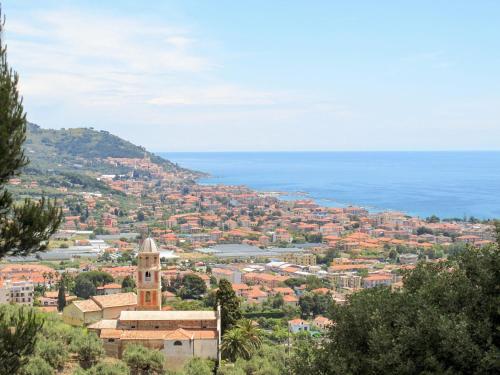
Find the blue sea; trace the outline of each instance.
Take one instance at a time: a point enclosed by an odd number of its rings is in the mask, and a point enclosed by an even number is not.
[[[434,214],[442,218],[473,216],[479,218],[500,218],[500,152],[198,152],[168,153],[159,154],[185,167],[209,173],[212,177],[200,180],[200,183],[242,185],[261,191],[272,191],[287,192],[289,199],[303,198],[302,192],[322,205],[333,206],[359,205],[374,211],[395,210],[424,217]]]

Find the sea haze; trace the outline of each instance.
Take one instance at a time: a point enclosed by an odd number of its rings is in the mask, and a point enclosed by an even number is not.
[[[304,192],[320,204],[330,206],[359,205],[372,210],[400,210],[412,215],[427,216],[435,214],[441,217],[455,217],[474,216],[480,218],[500,218],[500,152],[194,152],[172,153],[164,152],[159,154],[185,167],[210,173],[211,177],[200,181],[200,183],[216,183],[232,185],[244,185],[260,191],[272,191],[289,192],[291,200],[302,196],[296,192]]]

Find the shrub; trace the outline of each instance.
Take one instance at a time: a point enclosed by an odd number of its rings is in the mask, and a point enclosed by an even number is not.
[[[132,375],[138,375],[147,374],[151,375],[162,374],[165,370],[165,359],[162,353],[156,350],[151,350],[141,345],[131,344],[127,345],[123,353],[123,359],[130,369]]]
[[[204,359],[198,358],[194,358],[185,364],[184,369],[184,375],[209,375],[213,374],[214,364],[212,361]]]
[[[87,369],[95,365],[104,354],[103,346],[101,341],[94,333],[90,333],[86,335],[83,335],[76,341],[75,346],[78,359],[81,367]]]
[[[35,356],[30,358],[29,362],[21,369],[21,375],[52,375],[56,372],[54,370],[48,362],[39,356]]]
[[[47,339],[43,338],[38,341],[36,349],[36,354],[43,359],[48,363],[55,369],[62,369],[68,358],[68,351],[66,345],[60,340]]]
[[[99,363],[86,371],[86,375],[129,375],[130,372],[126,364],[121,361],[118,362],[108,363],[103,362]]]

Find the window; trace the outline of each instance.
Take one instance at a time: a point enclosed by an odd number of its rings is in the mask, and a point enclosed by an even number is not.
[[[151,301],[151,292],[149,291],[147,291],[145,295],[145,301],[146,303],[150,303]]]
[[[133,325],[132,324],[131,329],[135,329],[136,327],[137,326]]]
[[[151,273],[150,271],[146,271],[145,274],[145,281],[151,281]]]
[[[156,329],[159,329],[159,326],[157,325],[153,327]]]
[[[176,346],[182,346],[182,342],[180,341],[175,341],[173,345]]]
[[[108,342],[113,342],[116,340],[114,338],[110,338],[109,340],[108,338]]]

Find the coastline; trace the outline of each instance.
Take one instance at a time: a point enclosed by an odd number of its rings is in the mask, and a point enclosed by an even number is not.
[[[353,206],[366,208],[371,212],[401,212],[408,216],[425,218],[434,215],[444,218],[462,219],[472,217],[486,220],[500,217],[500,200],[494,193],[500,186],[500,163],[500,152],[482,152],[418,152],[344,153],[340,152],[320,153],[246,153],[159,153],[182,166],[208,172],[195,181],[200,184],[215,185],[243,186],[259,193],[274,194],[282,200],[311,199],[323,207],[344,207]],[[426,164],[433,166],[439,178],[432,180],[427,176],[434,173],[433,169],[426,168]],[[381,173],[373,171],[374,167],[383,169]],[[455,172],[464,166],[464,173]],[[372,154],[376,154],[376,160],[372,160]],[[326,162],[316,160],[325,157]]]

